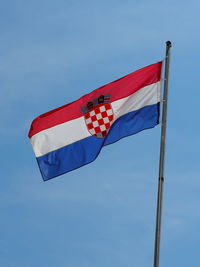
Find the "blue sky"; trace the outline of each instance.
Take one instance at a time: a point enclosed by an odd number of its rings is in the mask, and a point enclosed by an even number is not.
[[[67,103],[100,86],[135,70],[163,59],[165,52],[165,42],[169,39],[173,42],[170,73],[168,126],[162,238],[161,249],[161,266],[199,267],[200,182],[199,149],[199,78],[199,12],[200,4],[196,1],[104,1],[70,1],[66,0],[50,1],[26,0],[12,1],[1,1],[0,18],[0,73],[1,95],[0,101],[1,115],[0,133],[1,137],[1,159],[0,204],[1,217],[0,224],[0,266],[7,267],[64,267],[103,267],[135,266],[139,267],[152,266],[153,258],[160,127],[155,128],[124,139],[119,142],[104,148],[96,161],[82,168],[44,183],[40,175],[32,149],[27,136],[30,124],[36,116]]]

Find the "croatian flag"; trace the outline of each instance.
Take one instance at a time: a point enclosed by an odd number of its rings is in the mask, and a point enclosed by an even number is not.
[[[124,137],[134,134],[148,128],[152,128],[159,123],[159,107],[161,96],[161,76],[162,62],[158,62],[129,74],[117,80],[103,86],[97,89],[75,101],[41,115],[33,121],[29,132],[29,136],[43,179],[48,180],[55,177],[78,168],[95,160],[100,152],[102,147],[113,143]]]

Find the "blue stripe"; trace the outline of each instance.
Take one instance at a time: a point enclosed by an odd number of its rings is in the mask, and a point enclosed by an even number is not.
[[[108,134],[105,138],[98,138],[91,136],[82,140],[76,142],[37,158],[37,160],[42,176],[44,180],[48,180],[55,177],[78,168],[91,162],[95,160],[100,152],[102,147],[110,144],[115,142],[124,137],[135,134],[145,129],[152,128],[158,124],[159,116],[159,103],[154,105],[148,106],[145,107],[136,111],[131,112],[119,118],[112,126]]]

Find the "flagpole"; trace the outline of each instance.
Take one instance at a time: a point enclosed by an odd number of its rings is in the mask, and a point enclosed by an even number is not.
[[[155,237],[154,258],[154,267],[159,267],[160,249],[161,226],[162,210],[163,197],[164,175],[165,150],[166,131],[167,117],[168,92],[168,82],[169,74],[170,54],[171,42],[167,40],[166,45],[166,52],[165,63],[164,84],[163,104],[162,113],[161,135],[160,147],[160,151],[159,170],[158,189],[157,202],[156,225]]]

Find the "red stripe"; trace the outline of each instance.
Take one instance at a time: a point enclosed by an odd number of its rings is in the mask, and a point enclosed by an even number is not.
[[[110,93],[111,97],[110,101],[112,102],[117,100],[128,96],[134,93],[140,89],[146,86],[159,81],[161,78],[161,72],[162,62],[159,62],[143,68],[127,75],[121,78],[103,86],[95,90],[90,93],[83,96],[79,99],[71,103],[65,105],[56,109],[50,111],[41,115],[34,120],[33,121],[29,133],[30,138],[37,133],[41,131],[52,127],[57,125],[77,118],[83,115],[80,109],[82,106],[86,106],[87,102],[92,100],[95,98],[105,94]]]

